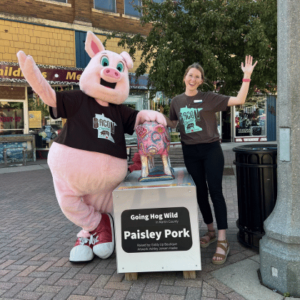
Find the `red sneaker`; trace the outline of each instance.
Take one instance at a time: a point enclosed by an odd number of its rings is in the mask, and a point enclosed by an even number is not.
[[[113,254],[114,250],[115,243],[114,238],[114,229],[113,220],[110,214],[108,214],[103,213],[102,218],[97,228],[91,232],[90,233],[92,238],[93,235],[93,253],[102,259],[105,259],[109,257]]]
[[[93,250],[93,240],[94,242],[92,235],[88,238],[82,237],[78,237],[74,246],[70,252],[70,254],[69,261],[78,263],[81,262],[88,262],[94,259],[94,254],[92,248]]]

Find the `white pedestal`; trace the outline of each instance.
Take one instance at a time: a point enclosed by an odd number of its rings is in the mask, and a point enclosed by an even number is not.
[[[147,182],[138,183],[138,179],[141,175],[141,171],[134,171],[114,190],[113,195],[114,215],[116,240],[117,262],[117,269],[118,273],[131,273],[146,272],[169,271],[192,271],[201,270],[198,215],[198,206],[196,196],[196,188],[192,179],[185,168],[175,168],[175,180]]]

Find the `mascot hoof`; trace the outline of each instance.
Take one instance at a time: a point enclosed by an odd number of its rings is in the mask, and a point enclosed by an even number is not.
[[[93,260],[94,256],[93,250],[92,249],[89,245],[89,239],[87,238],[78,238],[75,244],[75,245],[70,252],[70,254],[69,261],[75,263],[85,262],[89,262]]]
[[[115,244],[114,237],[114,229],[113,220],[111,216],[111,215],[103,213],[101,221],[98,226],[94,231],[90,232],[94,237],[95,242],[93,248],[93,253],[102,259],[106,259],[112,255],[114,251]]]

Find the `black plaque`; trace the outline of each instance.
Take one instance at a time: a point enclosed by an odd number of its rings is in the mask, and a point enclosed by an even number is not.
[[[188,251],[192,246],[192,240],[190,220],[189,211],[184,207],[174,207],[170,208],[145,209],[125,210],[121,216],[121,225],[122,247],[125,252],[130,253],[152,252],[171,251]]]

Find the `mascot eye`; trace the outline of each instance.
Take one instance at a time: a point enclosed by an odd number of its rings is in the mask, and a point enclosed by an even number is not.
[[[122,63],[118,63],[117,68],[118,71],[123,72],[124,68],[124,65]]]
[[[108,66],[109,66],[109,61],[107,57],[105,56],[101,58],[101,65],[105,67]]]

